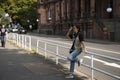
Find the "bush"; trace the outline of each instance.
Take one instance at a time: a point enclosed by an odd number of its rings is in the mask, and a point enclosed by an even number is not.
[[[32,54],[37,54],[37,51],[34,49],[33,49],[29,52]]]

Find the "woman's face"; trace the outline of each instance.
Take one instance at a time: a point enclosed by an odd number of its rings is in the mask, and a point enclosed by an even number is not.
[[[76,26],[73,26],[73,30],[76,34],[78,31],[78,30]]]

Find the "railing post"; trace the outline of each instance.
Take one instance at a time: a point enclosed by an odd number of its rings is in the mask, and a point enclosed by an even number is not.
[[[25,50],[27,45],[26,44],[27,44],[26,41],[26,35],[25,37]]]
[[[13,43],[15,43],[15,34],[13,34],[14,38],[13,36]]]
[[[39,53],[38,48],[39,50],[39,40],[37,40],[37,53]]]
[[[31,50],[31,37],[29,35],[29,50]]]
[[[23,35],[21,35],[21,41],[22,39],[21,43],[22,45],[21,46],[23,49]]]
[[[14,42],[16,45],[17,41],[17,34],[15,34],[15,38]]]
[[[17,35],[17,46],[18,44],[18,33]]]
[[[17,43],[17,35],[19,34],[16,34],[16,45]]]
[[[24,35],[22,35],[22,48],[24,48]]]
[[[22,47],[22,35],[20,35],[20,47]]]
[[[91,80],[95,79],[94,78],[94,68],[93,70],[94,64],[93,66],[94,62],[94,55],[91,55]]]
[[[19,34],[18,37],[18,41],[17,45],[19,46]]]
[[[58,53],[59,48],[58,50],[58,46],[57,44],[56,51],[56,64],[58,64],[58,57],[59,51]]]
[[[19,36],[19,48],[20,46],[20,34]]]
[[[45,41],[45,60],[47,57],[47,43]]]

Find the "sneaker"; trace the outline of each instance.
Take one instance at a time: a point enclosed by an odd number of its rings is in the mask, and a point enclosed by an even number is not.
[[[77,63],[78,63],[78,67],[79,66],[81,65],[79,59]]]
[[[78,62],[78,66],[80,66],[83,61],[83,59],[79,59],[81,60],[78,60],[77,64]]]
[[[74,78],[73,74],[70,74],[65,77],[66,78]]]

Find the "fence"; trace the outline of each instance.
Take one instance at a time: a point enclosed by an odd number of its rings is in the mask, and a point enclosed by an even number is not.
[[[33,47],[34,45],[34,47],[38,53],[39,53],[45,56],[45,59],[48,55],[52,55],[55,59],[56,64],[58,64],[60,59],[66,60],[66,56],[68,55],[64,55],[59,52],[64,51],[68,52],[69,49],[70,48],[64,45],[57,44],[52,42],[49,42],[49,40],[47,41],[40,39],[36,39],[36,42],[34,38],[34,41],[32,41],[32,37],[31,36],[16,34],[11,33],[9,34],[8,35],[8,40],[9,40],[17,45],[22,48],[31,50]],[[112,60],[120,62],[120,59],[118,58],[108,56],[99,54],[92,52],[87,52],[87,55],[88,53],[91,57],[89,58],[91,58],[90,65],[83,63],[82,62],[82,66],[89,68],[91,71],[91,80],[93,80],[95,76],[94,75],[94,71],[97,71],[103,74],[105,74],[114,78],[120,80],[120,76],[118,76],[104,70],[94,67],[94,58],[95,56],[103,58],[110,60]],[[33,42],[35,43],[37,44],[33,44]]]

